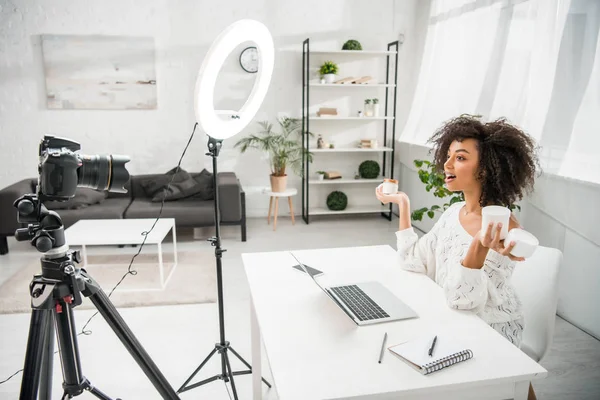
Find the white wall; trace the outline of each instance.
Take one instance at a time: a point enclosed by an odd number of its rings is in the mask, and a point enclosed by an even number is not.
[[[129,155],[132,160],[127,167],[132,174],[164,172],[175,166],[191,132],[193,124],[193,89],[198,69],[209,46],[219,33],[232,22],[244,18],[256,19],[266,24],[274,38],[276,49],[275,73],[267,97],[256,118],[274,120],[280,112],[299,117],[301,104],[301,42],[309,36],[313,45],[340,46],[348,38],[359,38],[365,48],[380,49],[403,33],[406,43],[400,48],[399,123],[403,121],[410,103],[414,55],[418,48],[412,42],[417,0],[384,0],[365,7],[364,1],[310,1],[299,2],[268,0],[243,1],[151,0],[143,2],[131,0],[86,1],[30,0],[0,0],[0,188],[21,179],[37,175],[37,144],[45,133],[70,138],[81,143],[83,154],[111,153]],[[40,38],[41,34],[89,34],[149,36],[155,39],[158,100],[157,110],[46,110],[45,89]],[[260,190],[269,185],[267,161],[258,153],[248,153],[242,156],[233,147],[236,137],[225,142],[219,161],[219,171],[236,171],[247,193],[248,216],[266,215],[267,204]],[[239,68],[237,51],[229,59],[218,82],[215,100],[219,107],[239,107],[247,97],[255,77]],[[193,171],[209,166],[210,161],[206,155],[206,137],[200,133],[195,138],[182,164],[186,170]],[[292,178],[289,185],[300,188],[300,179]],[[242,135],[255,129],[251,124]]]

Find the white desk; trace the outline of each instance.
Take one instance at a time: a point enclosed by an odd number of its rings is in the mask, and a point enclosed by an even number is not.
[[[527,356],[471,312],[451,310],[446,304],[442,288],[425,276],[402,270],[397,266],[396,253],[389,245],[367,247],[293,251],[301,262],[325,272],[323,283],[353,283],[376,280],[382,283],[420,315],[416,319],[358,327],[303,273],[291,268],[296,262],[289,252],[253,253],[242,255],[251,295],[253,390],[255,400],[261,398],[260,342],[262,338],[280,400],[337,399],[479,399],[526,399],[530,380],[546,377],[547,371]],[[386,350],[382,364],[377,364],[384,332],[388,332],[387,347],[413,338],[427,330],[452,333],[463,338],[474,354],[475,358],[424,377]]]

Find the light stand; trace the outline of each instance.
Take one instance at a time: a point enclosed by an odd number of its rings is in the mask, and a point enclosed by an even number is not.
[[[251,20],[241,20],[232,24],[223,31],[211,46],[200,68],[195,86],[194,103],[196,119],[209,138],[207,155],[212,156],[216,236],[208,239],[215,248],[220,332],[220,341],[199,366],[185,382],[177,392],[180,393],[219,379],[231,382],[234,398],[238,399],[233,376],[252,373],[252,368],[230,345],[225,336],[224,310],[223,305],[222,254],[225,250],[221,248],[217,160],[223,141],[241,132],[254,118],[267,93],[274,66],[274,47],[272,38],[267,28],[262,23]],[[248,99],[239,111],[223,110],[214,110],[214,94],[218,75],[229,55],[245,42],[254,42],[258,50],[259,64],[258,74]],[[187,385],[217,351],[221,357],[221,373],[197,383]],[[229,361],[229,350],[249,369],[242,371],[233,371]],[[262,381],[270,388],[270,384],[263,377]]]
[[[231,382],[234,399],[238,399],[234,380],[234,376],[239,375],[252,374],[252,366],[246,361],[234,350],[229,341],[226,341],[225,334],[222,270],[222,253],[227,250],[221,248],[220,225],[220,214],[218,205],[219,197],[218,193],[217,160],[222,144],[222,140],[209,137],[208,146],[209,153],[205,154],[212,157],[214,194],[215,226],[215,236],[208,239],[215,248],[215,252],[217,280],[219,319],[220,342],[215,344],[215,347],[198,367],[184,383],[177,392],[181,393],[219,379]],[[188,384],[217,351],[221,357],[221,373],[199,382],[187,386]],[[248,369],[243,371],[232,371],[231,365],[229,360],[228,351],[232,352]],[[262,381],[270,388],[271,384],[262,377]]]

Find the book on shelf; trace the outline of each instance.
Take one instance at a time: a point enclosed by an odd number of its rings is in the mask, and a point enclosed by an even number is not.
[[[338,114],[337,112],[337,108],[331,108],[321,107],[317,113],[317,116],[321,117],[324,116],[337,116]]]
[[[339,172],[335,171],[326,171],[325,175],[325,179],[331,180],[332,179],[341,179],[342,177],[342,176]]]

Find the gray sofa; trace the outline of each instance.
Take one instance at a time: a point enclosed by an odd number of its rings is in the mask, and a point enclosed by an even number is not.
[[[55,202],[46,203],[47,207],[58,212],[66,229],[81,219],[157,218],[162,202],[152,201],[144,187],[146,183],[162,176],[161,174],[132,176],[126,187],[129,192],[124,194],[102,192],[103,199],[98,203],[79,208],[65,208],[65,203],[60,204]],[[235,174],[231,172],[223,172],[218,174],[219,206],[221,225],[240,225],[242,242],[246,240],[245,194]],[[192,228],[210,226],[214,226],[214,199],[207,200],[197,197],[189,197],[171,201],[165,201],[161,217],[168,218],[175,218],[177,228]],[[0,255],[8,253],[7,237],[14,235],[16,229],[20,227],[17,221],[17,211],[13,204],[16,199],[24,194],[35,193],[36,179],[26,179],[0,190]],[[78,188],[75,198],[87,190]]]

